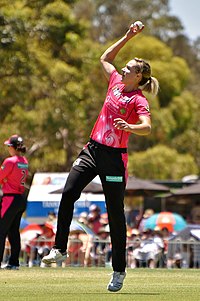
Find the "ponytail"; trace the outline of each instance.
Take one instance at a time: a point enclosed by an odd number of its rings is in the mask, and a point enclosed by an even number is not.
[[[133,59],[136,61],[136,72],[142,74],[142,78],[139,84],[140,89],[152,94],[157,95],[159,88],[159,84],[158,80],[154,77],[151,76],[151,68],[149,64],[149,63],[142,59],[136,58]]]
[[[158,80],[154,77],[151,76],[143,86],[140,86],[141,90],[145,91],[154,95],[157,95],[159,88],[159,84]]]
[[[26,146],[24,145],[19,145],[21,146],[17,146],[16,150],[22,153],[26,153]]]

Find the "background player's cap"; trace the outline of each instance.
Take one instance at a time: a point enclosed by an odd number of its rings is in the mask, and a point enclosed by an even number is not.
[[[16,135],[12,135],[9,139],[4,142],[4,145],[10,146],[17,147],[23,144],[23,140],[21,136]]]

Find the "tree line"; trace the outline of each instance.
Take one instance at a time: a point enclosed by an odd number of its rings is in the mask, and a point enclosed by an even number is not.
[[[135,57],[141,57],[151,62],[154,77],[158,78],[160,85],[159,95],[155,98],[147,94],[150,105],[152,118],[152,134],[147,137],[139,137],[132,135],[129,147],[129,174],[144,178],[159,179],[179,179],[188,174],[199,174],[200,166],[200,125],[198,115],[200,104],[199,98],[200,90],[198,82],[198,75],[200,71],[200,38],[192,42],[184,33],[184,28],[179,18],[170,14],[170,0],[131,0],[127,1],[119,0],[111,1],[107,0],[51,0],[13,0],[11,4],[5,0],[0,0],[0,57],[1,61],[0,70],[0,114],[1,122],[0,141],[4,141],[10,134],[18,133],[24,137],[28,150],[27,155],[29,159],[32,174],[37,171],[68,171],[81,148],[88,140],[89,135],[104,100],[107,86],[100,67],[99,58],[108,45],[124,34],[132,22],[139,19],[145,24],[145,29],[142,34],[134,38],[120,53],[116,60],[116,66],[120,70],[125,62]],[[7,154],[5,150],[2,146],[0,156],[2,161]]]

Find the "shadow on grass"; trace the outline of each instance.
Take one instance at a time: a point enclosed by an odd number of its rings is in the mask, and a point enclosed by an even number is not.
[[[155,296],[162,295],[159,293],[148,293],[140,292],[142,293],[136,292],[138,293],[134,292],[107,292],[103,293],[99,292],[89,292],[87,293],[81,293],[81,295],[101,295],[99,294],[104,295],[140,295]],[[67,293],[64,295],[76,295],[80,293],[78,293]]]

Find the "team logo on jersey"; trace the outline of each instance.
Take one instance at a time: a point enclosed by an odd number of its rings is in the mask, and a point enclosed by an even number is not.
[[[75,160],[73,164],[73,167],[79,165],[82,160],[82,159],[79,158]]]
[[[125,108],[121,108],[120,111],[121,114],[124,115],[126,114],[126,109]]]

